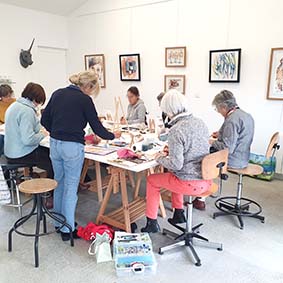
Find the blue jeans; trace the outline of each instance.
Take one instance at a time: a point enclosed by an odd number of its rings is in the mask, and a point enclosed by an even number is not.
[[[54,192],[54,212],[60,213],[66,217],[67,222],[71,227],[74,232],[75,226],[75,212],[78,198],[77,193],[81,172],[84,160],[84,145],[79,143],[63,141],[50,138],[50,156],[52,163],[54,171],[54,178],[58,183],[58,185]],[[66,233],[70,231],[64,226],[60,231]],[[55,226],[60,226],[60,223],[54,222]]]

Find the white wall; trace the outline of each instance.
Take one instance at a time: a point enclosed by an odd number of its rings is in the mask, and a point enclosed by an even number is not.
[[[270,52],[270,48],[283,46],[283,36],[281,12],[283,8],[283,1],[279,0],[213,0],[175,0],[169,1],[115,0],[95,1],[89,1],[72,15],[69,19],[69,44],[68,69],[70,73],[84,69],[83,54],[104,53],[106,60],[106,76],[107,88],[102,90],[100,96],[97,100],[97,107],[100,112],[114,108],[113,98],[117,95],[125,96],[127,88],[133,84],[138,86],[149,111],[153,112],[159,110],[155,96],[163,89],[163,78],[165,74],[185,74],[187,78],[186,91],[191,103],[191,107],[194,114],[203,118],[209,127],[211,131],[217,129],[223,120],[212,110],[211,103],[214,95],[224,88],[230,89],[236,96],[241,107],[252,114],[256,122],[255,139],[253,145],[253,152],[264,152],[271,134],[279,129],[283,133],[282,109],[283,104],[279,101],[269,101],[265,99],[266,95],[268,68]],[[209,50],[215,49],[234,48],[242,48],[242,57],[241,80],[240,84],[214,84],[208,83],[208,60]],[[141,65],[142,81],[136,83],[120,82],[118,54],[133,53],[141,53]],[[164,67],[164,47],[187,45],[188,59],[186,68],[169,69]],[[277,169],[281,171],[281,157]],[[146,5],[154,2],[158,2],[153,5]]]
[[[13,86],[16,96],[18,97],[26,84],[31,81],[41,83],[45,89],[52,89],[54,77],[56,82],[57,76],[63,77],[61,84],[65,85],[66,77],[66,67],[62,68],[56,60],[50,60],[49,65],[46,64],[46,69],[50,70],[50,77],[42,77],[42,65],[46,63],[41,60],[43,56],[39,56],[39,50],[38,46],[45,46],[54,48],[65,49],[68,47],[67,32],[67,18],[17,7],[8,5],[0,4],[0,76],[9,76],[17,83]],[[26,69],[19,64],[19,54],[21,49],[28,49],[34,36],[36,40],[32,51],[34,64]],[[56,74],[59,68],[61,74]],[[62,70],[65,73],[62,75]]]

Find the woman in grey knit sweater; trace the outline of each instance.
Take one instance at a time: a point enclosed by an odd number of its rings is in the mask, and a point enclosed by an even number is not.
[[[201,164],[203,157],[209,154],[209,136],[207,127],[202,120],[195,118],[192,114],[188,113],[188,105],[187,98],[176,90],[170,90],[164,96],[161,103],[161,108],[169,117],[171,126],[168,136],[168,149],[156,156],[156,161],[170,171],[166,173],[154,174],[147,178],[147,188],[146,197],[147,205],[146,210],[147,222],[146,227],[142,228],[142,232],[158,232],[160,229],[157,221],[157,217],[160,194],[160,188],[164,188],[172,192],[172,207],[175,208],[173,218],[168,220],[171,223],[184,223],[185,219],[183,207],[183,195],[198,195],[206,191],[210,188],[212,181],[202,180],[201,168]]]

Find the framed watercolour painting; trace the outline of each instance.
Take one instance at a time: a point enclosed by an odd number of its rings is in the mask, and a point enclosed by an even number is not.
[[[164,92],[166,92],[171,89],[175,89],[182,93],[183,94],[185,94],[185,75],[165,75],[164,78]]]
[[[274,100],[283,100],[283,48],[272,48],[271,50],[270,61],[267,92],[267,99]]]
[[[105,72],[105,59],[103,54],[95,54],[91,55],[85,55],[85,69],[88,70],[94,70],[97,74],[99,78],[99,83],[101,88],[105,88],[106,87]]]
[[[140,55],[138,54],[127,54],[123,55],[119,55],[120,69],[120,80],[123,81],[139,81],[141,80],[140,63]]]
[[[167,47],[169,48],[165,48],[165,66],[168,67],[185,67],[186,65],[186,47]]]
[[[209,60],[209,82],[219,82],[224,83],[222,82],[231,83],[240,82],[240,78],[241,56],[241,49],[228,49],[226,50],[214,50],[210,51]]]

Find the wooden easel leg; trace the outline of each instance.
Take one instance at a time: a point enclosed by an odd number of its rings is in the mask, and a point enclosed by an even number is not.
[[[130,233],[131,231],[130,215],[128,199],[127,188],[126,183],[126,179],[125,170],[121,170],[119,174],[121,187],[121,191],[123,210],[124,214],[125,228],[126,232]]]
[[[103,198],[102,182],[101,173],[100,163],[97,161],[95,161],[96,180],[97,185],[98,201],[101,202],[102,202]]]
[[[89,167],[90,161],[89,159],[85,159],[84,162],[82,172],[81,171],[80,183],[84,183],[85,178]]]
[[[135,185],[134,198],[135,199],[137,199],[139,195],[140,186],[142,178],[143,172],[139,172],[138,174],[137,172],[137,180]]]
[[[119,174],[117,173],[112,173],[113,175],[113,193],[116,194],[119,192],[119,182],[120,184],[119,178]]]
[[[127,172],[131,186],[134,190],[135,188],[135,183],[133,173],[134,172],[128,171]]]
[[[101,204],[101,206],[98,213],[96,221],[96,224],[100,224],[100,220],[101,216],[103,216],[105,211],[111,195],[113,188],[113,176],[111,176],[104,198]]]

